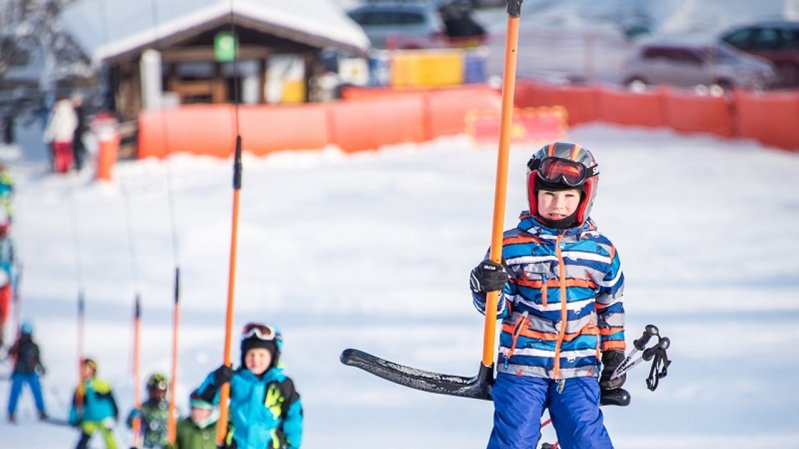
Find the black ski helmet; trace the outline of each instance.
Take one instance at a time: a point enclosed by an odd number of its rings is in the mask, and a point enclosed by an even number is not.
[[[241,366],[245,365],[245,357],[248,350],[255,348],[263,348],[268,350],[272,356],[272,360],[269,368],[277,365],[282,349],[282,335],[280,331],[277,327],[259,323],[252,322],[245,325],[242,331],[240,351],[241,359]]]
[[[555,142],[544,146],[534,153],[527,163],[527,193],[530,212],[539,218],[537,200],[537,193],[539,189],[554,190],[577,189],[582,192],[576,213],[575,224],[579,226],[585,223],[589,216],[597,192],[599,176],[598,165],[593,155],[588,149],[577,144],[565,142]]]

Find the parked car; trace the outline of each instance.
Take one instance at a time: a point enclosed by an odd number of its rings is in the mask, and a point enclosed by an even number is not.
[[[764,60],[738,51],[724,44],[683,41],[668,42],[664,41],[651,41],[638,46],[624,64],[622,78],[626,85],[644,85],[667,84],[683,87],[706,86],[717,86],[725,90],[737,87],[748,89],[766,89],[777,83],[777,76],[773,65]]]
[[[721,34],[720,40],[742,51],[768,60],[776,66],[782,86],[799,86],[799,22],[787,21],[771,21],[736,27]]]
[[[364,29],[374,48],[413,49],[457,46],[462,44],[477,43],[486,36],[485,28],[475,21],[471,14],[471,7],[461,1],[456,2],[388,1],[386,2],[372,2],[348,11],[349,16]]]

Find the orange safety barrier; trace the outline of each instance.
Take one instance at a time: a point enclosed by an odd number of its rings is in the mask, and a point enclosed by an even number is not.
[[[733,109],[729,99],[725,97],[707,96],[702,96],[675,89],[668,89],[664,97],[664,105],[666,125],[679,132],[695,132],[710,133],[726,137],[731,137],[735,134]]]
[[[557,141],[563,138],[567,129],[567,115],[565,109],[559,106],[549,107],[518,109],[514,111],[510,138],[512,143],[537,143]],[[494,113],[482,111],[474,111],[467,115],[467,134],[477,141],[486,143],[499,141],[500,116],[498,112]]]
[[[765,144],[795,150],[799,149],[799,106],[799,95],[792,92],[759,93],[737,90],[734,94],[736,117],[737,136],[755,139]]]
[[[235,137],[233,133],[234,118],[232,105],[185,105],[175,109],[152,111],[144,111],[139,114],[138,158],[152,157],[163,158],[174,152],[187,152],[195,154],[209,155],[226,158],[232,154]]]
[[[234,127],[235,121],[234,110],[231,105],[186,105],[176,109],[142,112],[139,117],[139,158],[162,157],[175,152],[185,152],[226,158],[232,154],[235,138]],[[264,155],[273,151],[287,149],[315,149],[324,147],[328,143],[327,114],[324,105],[304,104],[287,106],[239,106],[239,123],[244,151],[257,155]],[[166,132],[161,130],[165,126]]]
[[[485,85],[471,85],[448,89],[376,89],[350,88],[345,95],[350,100],[321,104],[239,106],[239,122],[245,151],[262,156],[276,150],[317,149],[333,143],[348,152],[371,149],[404,142],[421,142],[442,136],[466,133],[491,135],[491,114],[496,115],[501,107],[498,91]],[[699,96],[670,89],[642,94],[579,86],[551,86],[523,81],[517,83],[517,107],[561,106],[566,110],[565,116],[569,125],[599,120],[626,125],[651,126],[667,126],[679,132],[705,132],[727,137],[751,138],[780,148],[799,149],[799,94],[788,92],[757,93],[737,90],[732,98]],[[232,154],[234,140],[234,110],[232,105],[187,105],[164,111],[144,111],[139,116],[138,157],[163,157],[174,152],[187,152],[227,158]],[[98,177],[110,180],[110,168],[113,164],[112,151],[105,151],[98,161]],[[533,137],[524,134],[542,123],[539,118],[514,123],[519,133],[514,139]],[[481,122],[472,121],[467,130],[467,117],[476,113]],[[546,124],[546,129],[556,129],[557,122]]]
[[[501,95],[493,88],[484,85],[480,87],[474,87],[467,89],[460,89],[431,91],[425,94],[425,132],[427,138],[431,139],[443,136],[462,134],[466,131],[466,116],[473,111],[481,111],[487,113],[494,113],[498,118],[501,110]]]
[[[650,127],[662,127],[666,125],[663,104],[663,91],[659,90],[652,92],[637,93],[604,89],[598,89],[599,121],[623,125],[628,125]]]
[[[239,123],[241,131],[243,150],[250,153],[260,156],[279,150],[306,149],[320,149],[329,143],[326,107],[322,104],[309,104],[282,106],[241,106],[239,112]]]
[[[561,86],[549,85],[524,81],[517,81],[515,96],[515,105],[519,108],[549,106],[561,106],[565,108],[568,114],[568,124],[572,126],[577,124],[595,121],[599,119],[599,94],[597,88],[588,86]]]
[[[424,109],[424,102],[421,94],[415,94],[369,100],[333,103],[328,105],[329,142],[348,152],[379,148],[380,146],[405,142],[421,142],[426,140],[423,123]]]

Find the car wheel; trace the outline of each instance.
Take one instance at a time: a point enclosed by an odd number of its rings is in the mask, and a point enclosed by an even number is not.
[[[636,77],[631,77],[624,81],[624,85],[630,90],[634,92],[645,92],[648,88],[649,84],[646,80],[641,77],[635,76]]]
[[[734,88],[734,83],[727,79],[719,79],[709,86],[709,90],[712,95],[716,96],[720,96],[726,93],[731,93]]]

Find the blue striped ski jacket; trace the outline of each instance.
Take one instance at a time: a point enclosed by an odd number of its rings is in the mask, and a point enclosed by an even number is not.
[[[500,294],[497,307],[498,319],[502,319],[497,365],[498,372],[552,379],[562,379],[586,376],[599,377],[600,352],[606,350],[625,351],[623,293],[624,279],[618,255],[612,243],[598,231],[593,221],[589,218],[583,226],[561,230],[545,227],[525,210],[516,228],[506,231],[503,238],[502,261],[509,275],[509,280]],[[474,305],[481,313],[485,313],[486,295],[473,292]]]

